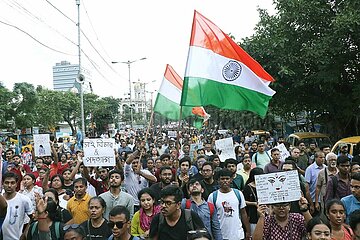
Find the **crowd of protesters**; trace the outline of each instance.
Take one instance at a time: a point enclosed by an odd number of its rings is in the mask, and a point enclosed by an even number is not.
[[[50,143],[52,154],[46,157],[35,157],[33,146],[28,145],[19,152],[12,147],[2,147],[2,192],[0,196],[0,239],[9,240],[29,239],[40,240],[70,240],[91,239],[106,240],[153,239],[158,240],[211,239],[218,240],[263,239],[286,240],[314,239],[349,240],[360,239],[360,146],[355,146],[354,157],[347,152],[347,145],[342,145],[338,153],[330,152],[331,145],[318,146],[312,141],[308,146],[301,140],[297,146],[289,146],[282,137],[275,138],[270,135],[257,137],[250,131],[233,130],[221,134],[215,131],[203,132],[182,129],[177,138],[167,137],[167,131],[144,132],[127,129],[112,136],[103,134],[103,138],[115,138],[115,149],[116,165],[111,167],[84,167],[82,145],[54,138]],[[255,176],[263,174],[294,170],[298,171],[301,193],[301,198],[297,201],[264,205],[258,204]],[[236,156],[222,162],[214,141],[232,136]],[[291,156],[281,160],[280,144],[284,144]],[[192,152],[194,144],[199,147]]]

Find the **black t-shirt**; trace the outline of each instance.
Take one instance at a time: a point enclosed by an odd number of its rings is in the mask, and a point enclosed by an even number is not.
[[[207,201],[208,198],[211,193],[219,189],[219,186],[216,181],[212,181],[214,182],[212,184],[208,184],[204,181],[206,180],[202,180],[203,185],[204,183],[205,190],[204,188],[204,193],[202,194],[203,198]]]
[[[72,219],[72,216],[68,210],[60,207],[58,207],[58,211],[60,211],[60,214],[61,222],[66,224],[66,223]]]
[[[245,185],[243,192],[244,197],[246,201],[253,202],[257,202],[257,196],[256,189],[249,185]],[[256,206],[248,205],[250,206],[246,206],[247,215],[249,216],[249,222],[252,224],[256,224],[258,220],[257,208]]]
[[[106,219],[103,223],[99,228],[94,228],[89,220],[85,221],[86,222],[81,223],[81,225],[84,229],[86,234],[86,239],[89,240],[91,235],[91,239],[103,240],[107,240],[110,236],[112,233],[110,228],[108,227]]]
[[[203,229],[205,228],[203,223],[199,216],[195,213],[196,212],[191,211],[191,216],[194,228],[195,229],[188,229],[188,227],[186,223],[185,214],[184,210],[181,210],[181,216],[177,223],[172,227],[168,225],[168,224],[165,218],[163,224],[162,224],[159,229],[159,217],[161,213],[156,215],[153,219],[151,223],[149,236],[152,238],[158,235],[158,240],[182,240],[187,239],[187,232],[191,230],[198,229]]]

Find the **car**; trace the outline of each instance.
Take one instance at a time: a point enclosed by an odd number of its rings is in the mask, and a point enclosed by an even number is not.
[[[355,147],[359,142],[360,144],[360,136],[351,136],[353,137],[349,137],[341,139],[335,143],[331,150],[333,152],[336,154],[338,154],[341,147],[345,145],[349,146],[348,147],[348,153],[352,155],[354,155]],[[360,150],[359,148],[358,151]]]
[[[270,136],[270,132],[263,130],[253,130],[251,131],[253,135],[254,135],[256,139],[259,139],[264,136],[264,137],[269,136]]]
[[[296,132],[289,135],[286,140],[290,145],[291,146],[298,146],[300,141],[303,141],[307,147],[310,143],[315,142],[318,147],[320,147],[324,145],[331,145],[331,141],[330,140],[329,135],[321,133],[315,132]]]

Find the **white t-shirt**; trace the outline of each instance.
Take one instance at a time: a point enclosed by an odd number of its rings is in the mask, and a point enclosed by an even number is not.
[[[138,206],[140,203],[138,198],[137,195],[140,190],[149,186],[148,181],[148,180],[144,178],[144,177],[134,173],[131,163],[130,165],[126,163],[124,168],[125,170],[125,177],[124,182],[125,188],[129,194],[133,196],[134,201],[134,205]],[[152,175],[149,170],[143,169],[142,168],[141,172]]]
[[[220,222],[220,227],[222,234],[224,240],[235,240],[244,239],[245,237],[244,231],[242,227],[242,224],[239,209],[239,202],[237,197],[233,189],[231,192],[225,193],[218,191],[217,190],[218,194],[215,206],[217,210],[217,214]],[[240,207],[241,209],[246,207],[244,196],[241,191],[239,191],[241,200]],[[208,202],[213,203],[213,196],[214,192],[209,195]]]
[[[4,221],[2,227],[3,238],[7,240],[19,240],[22,233],[24,222],[26,216],[32,214],[34,210],[32,203],[29,197],[19,193],[16,193],[15,197],[11,200],[7,200],[8,207],[6,216]]]

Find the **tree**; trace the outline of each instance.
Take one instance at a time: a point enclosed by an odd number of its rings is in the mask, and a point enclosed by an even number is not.
[[[273,112],[285,118],[296,114],[301,111],[306,111],[313,120],[322,124],[337,137],[359,134],[358,110],[360,105],[360,58],[359,54],[360,32],[360,2],[356,0],[329,0],[325,1],[321,0],[308,1],[304,0],[275,0],[274,3],[278,12],[274,16],[270,16],[265,10],[259,10],[261,20],[257,25],[255,34],[251,37],[243,40],[240,45],[263,66],[277,81],[272,85],[277,92],[270,103]]]
[[[12,120],[12,114],[13,112],[11,106],[12,96],[12,92],[10,91],[0,82],[0,127],[2,128],[6,128],[9,126],[8,125],[7,121]]]

